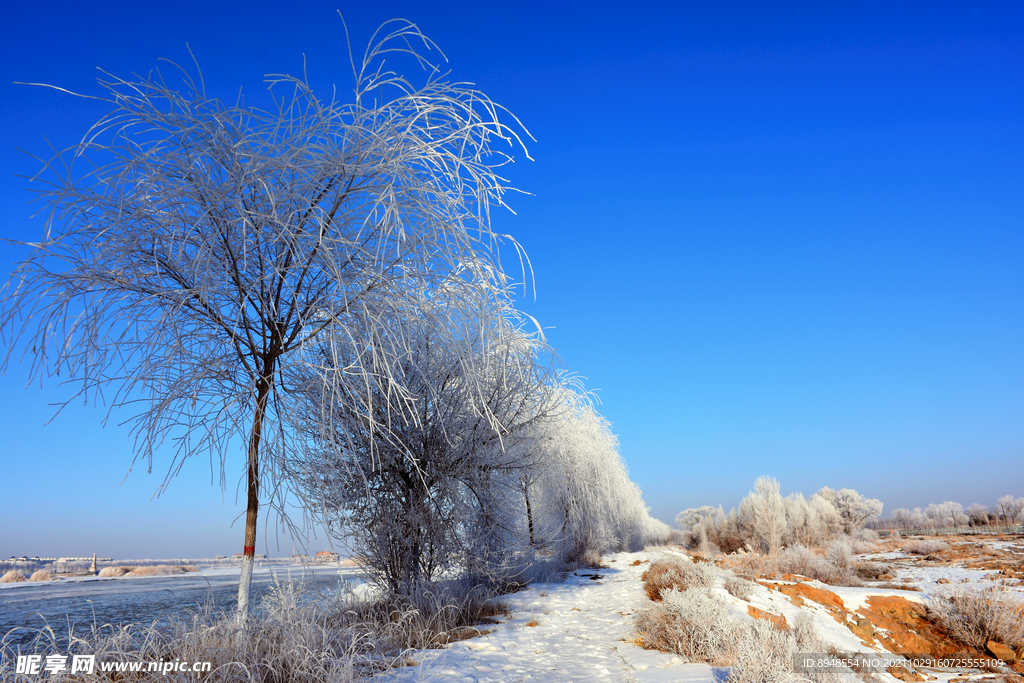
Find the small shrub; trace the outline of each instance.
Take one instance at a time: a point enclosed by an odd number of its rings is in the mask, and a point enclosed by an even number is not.
[[[982,589],[972,589],[961,587],[941,597],[931,608],[931,613],[954,639],[982,651],[990,639],[1016,649],[1024,647],[1024,605],[1020,601],[1017,593],[998,585]]]
[[[858,554],[872,553],[880,539],[877,532],[871,529],[861,528],[846,538],[847,539],[853,553]]]
[[[659,601],[664,590],[671,588],[684,591],[690,588],[710,588],[714,583],[717,574],[717,570],[714,564],[709,562],[695,562],[675,557],[664,557],[654,561],[641,577],[648,598],[654,601]]]
[[[745,579],[735,576],[730,576],[725,579],[724,584],[725,589],[733,596],[746,601],[751,597],[755,589],[755,584]]]
[[[770,561],[768,557],[762,554],[754,552],[745,552],[728,556],[725,562],[727,566],[733,569],[740,575],[747,578],[754,578],[775,572],[775,565],[774,561]]]
[[[728,555],[734,553],[743,548],[743,540],[738,536],[723,536],[718,539],[717,545],[720,547],[721,552]]]
[[[867,580],[879,580],[880,577],[890,574],[889,567],[883,564],[870,562],[866,562],[858,564],[854,567],[854,571],[859,578]]]
[[[826,559],[841,572],[850,568],[851,564],[851,549],[848,543],[842,539],[838,539],[831,542],[826,549]]]
[[[19,570],[12,569],[5,573],[0,579],[0,583],[10,583],[23,582],[27,580],[25,573]]]
[[[849,564],[849,547],[842,543],[835,543],[829,547],[829,558],[818,555],[813,551],[801,545],[790,546],[781,553],[778,560],[778,567],[785,572],[802,575],[831,585],[858,586],[863,584],[851,570]]]
[[[792,634],[779,630],[768,621],[756,620],[738,632],[735,656],[729,677],[729,683],[779,683],[793,680],[793,655],[796,649],[796,639]]]
[[[29,579],[31,581],[52,581],[56,580],[56,576],[48,569],[39,569],[34,572]]]
[[[932,540],[912,540],[905,543],[902,548],[903,552],[914,554],[927,556],[948,549],[948,545],[942,541]]]
[[[814,627],[813,618],[808,612],[801,611],[794,620],[791,629],[792,634],[795,639],[797,647],[803,652],[823,652],[827,649],[821,642]]]
[[[922,588],[908,583],[899,584],[895,582],[888,582],[877,586],[879,588],[920,592],[921,592]]]
[[[728,665],[732,660],[735,637],[741,626],[729,616],[725,602],[704,590],[680,590],[668,588],[661,595],[662,601],[639,615],[636,624],[637,639],[644,648],[676,653],[694,661],[706,662],[715,665]]]

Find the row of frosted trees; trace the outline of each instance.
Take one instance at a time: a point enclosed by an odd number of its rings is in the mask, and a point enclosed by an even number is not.
[[[840,536],[854,536],[869,522],[881,513],[883,505],[876,499],[869,499],[852,489],[833,489],[825,487],[808,499],[798,492],[785,497],[781,495],[779,482],[772,477],[762,476],[755,481],[754,489],[741,502],[739,506],[726,514],[721,507],[707,506],[685,510],[677,516],[677,521],[690,538],[690,543],[704,551],[720,550],[729,554],[742,548],[774,555],[784,546],[799,545],[806,547],[818,547]]]
[[[985,526],[1002,524],[1015,525],[1024,517],[1024,498],[1007,495],[999,498],[991,509],[977,503],[969,505],[966,509],[958,502],[949,501],[911,509],[901,508],[893,510],[891,518],[880,522],[881,526],[910,530],[938,529],[954,527]]]
[[[392,319],[386,329],[403,340],[404,353],[394,353],[379,371],[388,378],[360,396],[337,397],[332,393],[345,384],[332,378],[359,363],[350,345],[333,339],[324,343],[319,364],[302,387],[316,433],[306,443],[302,458],[291,460],[289,473],[310,510],[365,556],[383,585],[396,594],[413,594],[441,578],[464,577],[474,581],[505,582],[526,580],[542,565],[566,566],[590,560],[606,551],[633,549],[668,536],[667,526],[650,518],[636,486],[630,480],[609,425],[596,411],[578,382],[551,362],[539,337],[514,324],[502,330],[480,325],[480,315],[470,315],[453,304],[454,293],[434,291],[431,307],[445,323],[443,330],[421,319]],[[516,319],[515,312],[507,307],[502,313],[506,326]],[[323,405],[330,416],[321,420]]]
[[[222,488],[235,470],[247,504],[238,615],[246,615],[258,520],[301,499],[308,520],[322,520],[355,544],[390,590],[407,593],[443,576],[514,580],[539,560],[574,563],[590,553],[636,545],[666,530],[651,520],[618,455],[614,438],[579,385],[553,362],[536,325],[511,306],[517,279],[504,271],[501,250],[514,253],[525,281],[529,268],[516,241],[492,231],[490,216],[509,190],[500,172],[526,134],[514,116],[465,83],[450,82],[436,64],[437,49],[414,25],[398,20],[382,25],[359,61],[351,48],[352,98],[319,98],[305,79],[273,75],[262,107],[221,101],[186,70],[125,80],[104,74],[97,96],[110,111],[71,148],[56,153],[33,179],[44,208],[46,235],[22,245],[28,253],[3,290],[0,332],[10,358],[29,357],[32,377],[58,376],[76,390],[70,400],[103,401],[134,427],[137,461],[171,456],[165,485],[190,457],[218,460]],[[391,68],[404,58],[424,77],[416,82]],[[241,446],[243,467],[228,468]]]

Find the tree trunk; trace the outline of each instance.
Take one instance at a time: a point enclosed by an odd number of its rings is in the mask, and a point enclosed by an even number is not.
[[[534,532],[534,525],[532,516],[531,505],[528,490],[528,484],[524,483],[524,488],[525,502],[528,521],[529,536],[529,540],[531,548],[535,547]]]
[[[237,621],[239,626],[244,626],[248,615],[251,584],[255,550],[257,521],[259,502],[259,447],[261,439],[262,425],[265,415],[274,373],[274,358],[270,357],[266,362],[263,375],[256,384],[258,389],[255,414],[249,443],[247,463],[247,505],[244,544],[237,604]]]

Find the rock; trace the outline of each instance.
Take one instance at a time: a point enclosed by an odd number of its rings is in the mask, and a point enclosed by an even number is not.
[[[1015,652],[1007,646],[998,642],[991,640],[987,642],[986,651],[993,656],[1008,663],[1013,663],[1016,658]]]
[[[948,578],[942,577],[944,578],[940,578],[935,582],[938,584],[949,584],[950,580]]]
[[[874,632],[874,627],[870,620],[864,617],[861,617],[855,622],[848,623],[848,627],[853,633],[864,641],[869,641],[873,640]]]

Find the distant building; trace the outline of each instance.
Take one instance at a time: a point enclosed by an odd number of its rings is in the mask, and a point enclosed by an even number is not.
[[[316,553],[315,560],[318,562],[335,562],[339,560],[341,556],[337,553],[332,551],[320,551]]]

